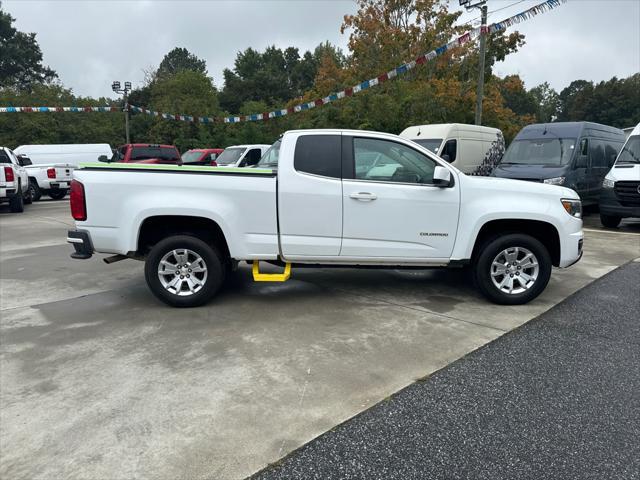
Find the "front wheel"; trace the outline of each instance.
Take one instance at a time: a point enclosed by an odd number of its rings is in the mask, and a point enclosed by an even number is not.
[[[147,284],[154,295],[168,305],[176,307],[196,307],[208,302],[218,291],[224,280],[225,270],[220,255],[216,249],[199,239],[188,235],[177,235],[164,239],[153,247],[146,260],[145,267],[145,276]]]
[[[606,215],[600,214],[600,218],[602,225],[608,228],[614,228],[618,227],[621,222],[621,217]]]
[[[490,300],[499,304],[514,305],[525,304],[537,297],[545,288],[549,282],[552,266],[550,255],[546,248],[536,239],[528,235],[520,234],[509,234],[489,240],[481,249],[476,261],[474,275],[476,283],[481,292]]]
[[[53,199],[54,200],[59,200],[63,199],[66,195],[67,193],[67,189],[57,189],[55,190],[50,190],[48,193],[49,197]]]

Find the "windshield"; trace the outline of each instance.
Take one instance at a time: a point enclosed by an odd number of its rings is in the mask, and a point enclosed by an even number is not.
[[[442,139],[413,139],[414,142],[417,143],[427,149],[437,154],[439,149],[442,142]]]
[[[193,150],[189,150],[182,155],[182,160],[183,164],[194,163],[198,162],[204,153],[201,151]]]
[[[628,140],[624,147],[620,153],[616,162],[616,165],[623,164],[640,164],[640,136],[631,136]]]
[[[505,165],[512,164],[535,165],[562,166],[569,163],[572,157],[575,147],[576,139],[572,138],[545,138],[543,139],[537,139],[517,140],[512,143],[507,150],[500,164]]]
[[[235,165],[241,157],[247,148],[243,147],[241,148],[228,148],[224,150],[222,154],[216,158],[216,163],[219,165]]]
[[[256,168],[277,168],[278,164],[279,157],[279,153],[281,142],[282,141],[278,140],[265,152],[259,162],[256,166]]]

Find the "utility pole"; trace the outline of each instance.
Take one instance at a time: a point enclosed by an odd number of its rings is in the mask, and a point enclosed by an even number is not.
[[[126,143],[129,144],[130,142],[129,113],[128,95],[132,88],[131,82],[127,81],[124,82],[124,88],[121,88],[121,84],[120,81],[114,81],[112,84],[112,89],[115,93],[119,93],[123,94],[123,98],[125,118],[125,123]]]
[[[486,38],[487,36],[486,30],[487,22],[487,8],[486,4],[481,6],[481,30],[479,52],[479,70],[478,74],[477,97],[475,116],[475,125],[482,125],[483,93],[484,85],[485,63]]]
[[[484,83],[485,63],[485,59],[487,28],[487,22],[488,8],[486,4],[486,0],[482,0],[476,4],[471,4],[471,0],[459,0],[461,6],[463,6],[468,10],[475,8],[479,8],[481,11],[481,30],[479,50],[479,68],[478,75],[477,94],[475,114],[475,125],[481,125],[482,121],[482,110]]]

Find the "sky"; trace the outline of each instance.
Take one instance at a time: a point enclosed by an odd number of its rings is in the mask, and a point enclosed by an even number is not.
[[[297,46],[301,53],[327,40],[347,51],[348,34],[339,34],[344,14],[356,13],[354,0],[181,0],[101,0],[2,0],[2,7],[16,18],[15,26],[21,31],[35,32],[43,53],[45,64],[56,70],[63,84],[79,95],[113,97],[110,86],[113,80],[132,81],[134,87],[142,85],[145,70],[155,69],[166,53],[176,46],[184,47],[207,62],[208,71],[217,87],[222,87],[223,68],[232,68],[236,53],[250,47],[260,50],[272,45],[282,48]],[[526,45],[495,66],[498,75],[519,74],[528,89],[546,81],[559,91],[575,79],[598,81],[607,80],[614,76],[625,77],[640,71],[640,0],[570,0],[557,8],[511,28],[526,34]],[[543,0],[487,0],[490,24],[527,9]],[[478,22],[479,10],[463,13],[459,23]],[[458,0],[450,0],[451,10],[460,10]]]

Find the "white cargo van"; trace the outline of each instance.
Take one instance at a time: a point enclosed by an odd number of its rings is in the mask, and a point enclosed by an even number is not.
[[[29,189],[33,200],[38,201],[44,193],[56,200],[65,198],[72,178],[73,169],[77,167],[79,163],[97,161],[101,155],[105,155],[109,158],[113,157],[111,147],[107,144],[50,144],[48,145],[24,145],[17,147],[14,151],[18,156],[30,158],[32,164],[27,169],[29,180]]]
[[[438,124],[415,126],[408,127],[400,133],[401,137],[409,139],[417,143],[451,163],[466,174],[485,176],[489,175],[504,153],[505,145],[503,134],[499,129],[489,127],[473,125],[452,123],[453,124]]]

